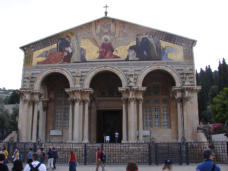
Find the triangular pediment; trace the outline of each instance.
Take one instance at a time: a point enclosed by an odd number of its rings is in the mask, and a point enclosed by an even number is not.
[[[136,24],[107,17],[101,18],[76,27],[67,30],[21,47],[25,51],[26,55],[25,65],[38,65],[47,64],[68,63],[83,62],[99,60],[105,61],[116,60],[167,60],[188,61],[192,61],[192,52],[191,50],[196,41],[169,33]]]

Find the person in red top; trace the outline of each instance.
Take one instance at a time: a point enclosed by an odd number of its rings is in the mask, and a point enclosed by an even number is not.
[[[105,171],[104,166],[104,164],[101,160],[101,155],[102,151],[99,147],[97,150],[96,157],[96,171],[98,171],[100,165],[102,167],[102,171]]]
[[[133,161],[132,161],[128,162],[128,164],[126,170],[127,171],[139,171],[138,168],[137,164]]]
[[[76,171],[76,156],[74,152],[72,151],[70,152],[69,161],[69,171]]]

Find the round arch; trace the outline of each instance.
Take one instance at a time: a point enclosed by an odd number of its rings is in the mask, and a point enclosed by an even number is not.
[[[96,68],[88,73],[84,81],[83,88],[89,88],[92,78],[98,73],[104,71],[109,71],[114,73],[120,78],[122,85],[122,87],[126,87],[127,85],[127,80],[123,72],[118,69],[118,68],[106,66],[101,66],[103,67]]]
[[[177,87],[181,86],[181,81],[179,76],[177,72],[172,68],[168,66],[151,66],[149,67],[148,67],[141,72],[137,79],[136,85],[140,87],[141,87],[144,79],[147,74],[151,72],[156,70],[160,70],[168,72],[173,78]]]
[[[71,74],[68,70],[60,68],[54,68],[50,69],[41,73],[36,80],[34,86],[34,90],[38,90],[39,92],[41,85],[41,84],[44,78],[49,75],[53,73],[59,73],[65,76],[69,82],[70,88],[73,87],[74,87],[74,83],[73,78]]]

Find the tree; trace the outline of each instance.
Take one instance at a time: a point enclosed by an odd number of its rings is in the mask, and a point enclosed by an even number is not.
[[[219,91],[223,90],[224,87],[228,87],[228,65],[226,63],[225,59],[223,58],[222,64],[219,60],[218,75],[219,75],[218,79],[218,83]]]
[[[220,123],[224,123],[228,124],[228,88],[224,88],[213,100],[213,103],[215,104],[211,104],[211,111],[213,115],[213,117],[215,121]]]
[[[19,95],[15,92],[17,91],[13,91],[10,95],[11,96],[9,96],[4,99],[4,103],[7,104],[19,104]]]

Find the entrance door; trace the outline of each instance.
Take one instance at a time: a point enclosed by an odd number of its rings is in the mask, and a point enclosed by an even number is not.
[[[122,136],[122,110],[98,110],[97,113],[97,142],[99,143],[103,143],[104,141],[104,137],[105,135],[109,135],[110,137],[110,142],[113,143],[115,142],[115,138],[114,135],[116,131],[119,133],[119,137],[118,142],[121,142]]]

